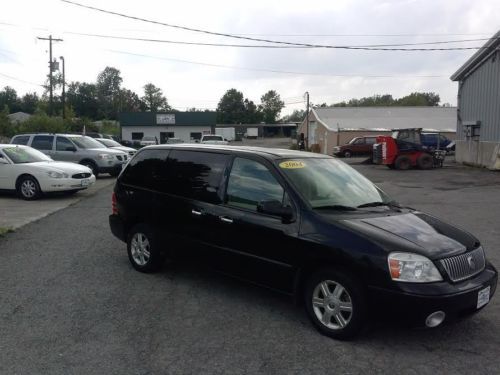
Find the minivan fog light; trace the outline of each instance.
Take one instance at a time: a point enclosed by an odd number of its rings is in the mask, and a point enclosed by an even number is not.
[[[426,319],[425,323],[427,327],[431,328],[436,327],[441,324],[444,320],[446,315],[443,311],[436,311],[428,316]]]

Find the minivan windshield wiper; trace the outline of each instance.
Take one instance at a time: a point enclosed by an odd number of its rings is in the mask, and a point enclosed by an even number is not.
[[[398,203],[394,201],[389,201],[391,202],[371,202],[359,205],[357,208],[376,207],[381,206],[385,206],[392,207],[401,208],[398,204]]]
[[[313,209],[326,209],[344,211],[356,211],[357,209],[356,207],[341,205],[325,205],[323,206],[313,207]]]

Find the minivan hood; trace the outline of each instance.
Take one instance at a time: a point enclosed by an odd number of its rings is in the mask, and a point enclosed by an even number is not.
[[[432,259],[436,259],[460,254],[479,246],[477,239],[470,234],[458,228],[444,222],[432,216],[419,212],[410,212],[401,214],[393,214],[381,216],[356,219],[352,219],[342,220],[341,222],[350,228],[368,235],[376,240],[382,240],[386,243],[392,244],[392,251],[415,251]]]
[[[97,153],[107,154],[118,155],[123,155],[124,153],[125,152],[121,151],[109,148],[90,148],[85,150],[90,151]]]

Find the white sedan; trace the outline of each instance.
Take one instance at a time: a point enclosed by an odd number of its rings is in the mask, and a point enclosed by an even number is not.
[[[0,190],[9,191],[16,191],[20,197],[26,200],[33,200],[38,198],[41,194],[51,192],[62,192],[73,193],[86,188],[95,183],[95,177],[89,168],[75,163],[53,161],[50,157],[37,150],[27,146],[8,144],[0,144]]]

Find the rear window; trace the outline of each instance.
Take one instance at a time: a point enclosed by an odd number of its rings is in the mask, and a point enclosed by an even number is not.
[[[211,203],[222,203],[223,196],[220,187],[224,172],[229,156],[224,154],[204,152],[177,150],[172,150],[169,156],[169,172],[174,183],[168,185],[168,192],[177,195],[190,199],[194,199]]]
[[[29,135],[26,135],[22,136],[16,136],[11,140],[11,144],[26,145],[27,145],[30,137]]]

